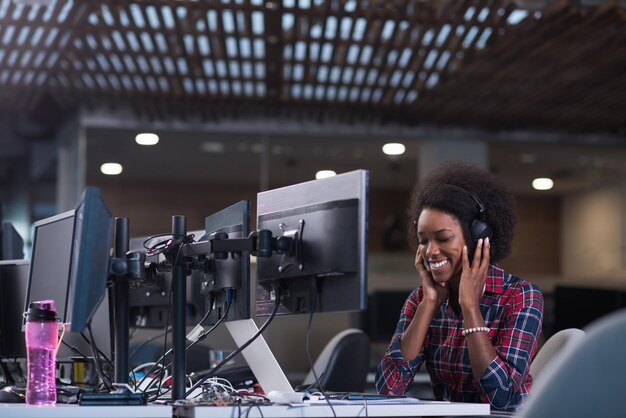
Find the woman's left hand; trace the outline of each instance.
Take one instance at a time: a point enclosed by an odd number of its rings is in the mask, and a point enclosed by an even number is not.
[[[490,257],[490,245],[488,237],[485,241],[479,238],[471,265],[469,261],[467,246],[464,246],[462,257],[462,271],[459,289],[459,302],[461,306],[471,308],[478,307],[484,290]]]

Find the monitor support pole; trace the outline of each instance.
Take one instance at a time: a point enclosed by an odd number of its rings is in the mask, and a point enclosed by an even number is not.
[[[133,252],[129,254],[129,223],[128,218],[119,218],[115,219],[115,232],[114,255],[109,261],[109,275],[112,286],[109,290],[109,295],[113,295],[113,302],[114,312],[113,319],[114,327],[113,331],[114,347],[114,387],[111,393],[86,392],[80,394],[79,405],[142,405],[146,404],[145,394],[141,392],[131,392],[127,390],[129,379],[129,294],[130,280],[140,280],[145,279],[148,269],[144,270],[145,253]]]
[[[127,384],[129,380],[128,376],[129,352],[129,278],[125,275],[117,277],[114,282],[115,296],[115,383]],[[124,259],[129,248],[129,225],[128,218],[115,218],[115,258]]]
[[[172,401],[184,399],[186,388],[186,371],[185,352],[186,346],[185,342],[186,334],[186,283],[185,266],[182,259],[180,248],[173,251],[172,269],[173,309],[173,328],[172,326],[173,337]],[[172,230],[173,240],[186,238],[186,220],[185,216],[172,216]]]

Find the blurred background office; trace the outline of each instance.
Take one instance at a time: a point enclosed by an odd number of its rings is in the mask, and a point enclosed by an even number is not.
[[[0,0],[0,194],[3,221],[10,221],[24,239],[28,258],[32,222],[73,208],[86,184],[100,188],[114,216],[129,217],[131,237],[169,232],[172,215],[187,215],[189,230],[203,229],[204,217],[242,199],[251,199],[253,217],[257,192],[313,179],[321,169],[340,173],[362,168],[370,171],[369,272],[370,309],[362,314],[328,314],[317,318],[311,352],[317,353],[336,331],[353,326],[365,328],[373,341],[372,362],[384,351],[403,298],[417,282],[405,235],[407,201],[412,188],[429,169],[443,160],[466,160],[497,173],[516,196],[519,219],[511,256],[502,263],[506,269],[538,284],[546,294],[546,336],[564,327],[578,327],[626,304],[626,10],[624,1],[488,0],[453,1],[313,0],[132,1]],[[302,318],[279,318],[266,338],[287,371],[302,372],[307,368],[304,357],[284,343],[304,334]],[[532,186],[536,178],[550,178],[552,187]],[[382,152],[387,143],[401,143],[400,151]],[[219,334],[216,345],[231,345],[226,334]]]

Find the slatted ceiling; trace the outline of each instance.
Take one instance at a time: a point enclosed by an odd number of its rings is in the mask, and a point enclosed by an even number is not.
[[[626,17],[623,9],[612,3],[593,11],[581,10],[565,4],[559,4],[555,8],[545,11],[542,19],[528,22],[516,28],[508,28],[508,34],[496,38],[490,47],[476,56],[424,101],[415,112],[442,124],[456,123],[462,125],[490,126],[496,129],[510,129],[520,125],[531,128],[541,128],[624,133],[626,114],[623,107],[626,96]],[[476,107],[467,106],[471,101]]]
[[[624,11],[612,2],[594,11],[556,1],[552,7],[536,10],[537,3],[505,0],[423,1],[418,0],[334,1],[329,0],[139,1],[115,0],[107,2],[51,0],[48,6],[27,5],[10,0],[0,1],[0,108],[35,109],[45,93],[67,110],[82,105],[93,111],[131,108],[137,117],[149,119],[218,120],[226,118],[273,116],[312,120],[322,123],[340,122],[373,124],[391,122],[481,126],[488,129],[533,127],[579,131],[596,130],[623,133],[626,117],[620,119],[626,106],[624,87],[625,26]]]

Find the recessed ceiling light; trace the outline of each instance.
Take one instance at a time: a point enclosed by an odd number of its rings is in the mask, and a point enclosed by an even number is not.
[[[334,176],[336,175],[336,172],[332,170],[321,170],[317,172],[315,176],[316,179],[321,179]]]
[[[554,183],[552,179],[548,178],[535,178],[532,182],[532,187],[536,190],[549,190],[553,188]]]
[[[142,145],[148,146],[155,145],[159,142],[159,138],[157,134],[151,133],[140,133],[136,135],[135,140],[137,144]]]
[[[122,173],[123,169],[122,165],[118,163],[105,163],[101,165],[100,169],[103,174],[108,175],[118,175]]]
[[[406,149],[405,145],[401,143],[385,143],[387,144],[383,145],[382,150],[386,155],[403,155]]]

